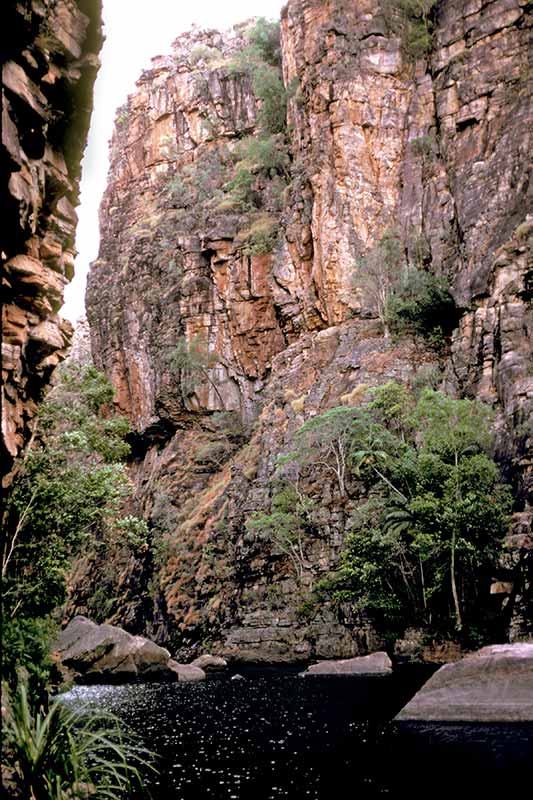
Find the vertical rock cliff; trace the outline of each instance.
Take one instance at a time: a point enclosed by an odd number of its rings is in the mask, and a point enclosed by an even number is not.
[[[72,332],[70,324],[58,316],[65,286],[73,277],[75,250],[74,246],[81,157],[85,146],[92,106],[92,89],[99,65],[98,56],[102,41],[100,0],[34,0],[30,2],[9,2],[3,10],[4,42],[4,61],[2,75],[2,229],[1,242],[3,309],[2,374],[2,460],[5,485],[9,485],[17,457],[30,437],[36,409],[56,365],[65,356]]]
[[[526,0],[440,1],[433,7],[431,48],[413,57],[394,3],[290,0],[281,17],[282,74],[287,93],[287,126],[269,131],[269,158],[249,142],[265,136],[266,96],[258,79],[238,58],[247,43],[245,26],[228,35],[196,30],[177,39],[172,56],[157,58],[117,117],[109,182],[101,210],[102,244],[92,268],[87,298],[94,358],[115,383],[118,406],[129,415],[136,430],[136,459],[132,467],[139,506],[153,528],[153,553],[125,564],[119,576],[108,574],[109,593],[116,598],[107,615],[185,648],[210,640],[231,656],[276,660],[354,654],[379,643],[363,616],[324,607],[310,620],[303,601],[318,578],[336,565],[357,500],[340,497],[334,481],[322,474],[308,475],[305,490],[317,506],[316,525],[306,544],[306,561],[312,566],[299,581],[287,558],[243,525],[252,512],[270,507],[279,456],[290,451],[293,434],[305,420],[334,406],[357,404],[367,389],[394,379],[409,384],[440,365],[445,387],[461,396],[478,397],[494,406],[498,414],[498,455],[516,486],[517,511],[509,561],[522,582],[516,607],[529,624],[526,587],[531,568],[530,547],[532,368],[530,166],[531,97],[528,77],[532,9]],[[406,258],[449,280],[457,309],[446,354],[440,357],[417,340],[385,338],[358,274],[360,260],[392,229],[398,234]],[[91,608],[87,578],[98,565],[96,556],[80,566],[72,602]],[[137,598],[138,582],[149,587],[153,602]],[[249,175],[244,191],[238,179]]]

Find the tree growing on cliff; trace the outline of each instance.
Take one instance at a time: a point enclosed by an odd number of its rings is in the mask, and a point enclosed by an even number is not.
[[[431,12],[437,4],[437,0],[381,0],[382,8],[393,31],[398,30],[401,36],[403,50],[407,57],[414,60],[423,56],[430,50],[432,42],[432,34],[433,24],[431,16]]]
[[[185,337],[179,338],[169,356],[169,365],[171,372],[179,377],[183,401],[197,389],[199,380],[203,378],[212,386],[221,404],[222,409],[225,409],[224,401],[216,384],[212,378],[210,372],[219,362],[219,358],[216,353],[210,352],[198,336],[193,336],[190,340]]]
[[[478,625],[483,625],[490,578],[508,525],[511,502],[510,489],[501,484],[498,467],[489,456],[491,441],[491,412],[480,402],[454,399],[426,388],[412,412],[403,413],[403,422],[383,411],[384,393],[369,411],[382,428],[380,464],[360,452],[355,454],[360,478],[368,484],[372,498],[357,511],[338,573],[322,586],[324,590],[341,600],[350,599],[374,615],[380,626],[399,629],[404,624],[423,624],[448,635],[470,636]],[[389,385],[388,399],[402,396]]]
[[[275,493],[272,498],[270,513],[257,512],[251,515],[246,523],[247,530],[265,537],[273,543],[274,553],[288,556],[293,566],[297,581],[301,583],[304,573],[310,566],[305,554],[305,540],[312,526],[310,520],[311,502],[291,485],[287,485]]]
[[[352,275],[354,289],[362,291],[364,305],[376,314],[382,325],[385,338],[389,338],[390,334],[389,317],[388,311],[390,301],[404,274],[408,270],[399,238],[394,231],[387,231],[375,246],[365,255],[357,260]]]

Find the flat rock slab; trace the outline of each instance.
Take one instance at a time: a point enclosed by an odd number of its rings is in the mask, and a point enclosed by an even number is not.
[[[438,670],[396,717],[396,721],[483,722],[533,722],[533,643],[518,643],[506,645],[494,645],[483,648],[455,663],[445,665]]]
[[[362,676],[366,675],[379,676],[384,676],[392,673],[392,663],[386,652],[380,651],[366,656],[356,657],[350,659],[321,661],[316,664],[309,667],[303,674],[304,676],[323,675],[357,675]]]

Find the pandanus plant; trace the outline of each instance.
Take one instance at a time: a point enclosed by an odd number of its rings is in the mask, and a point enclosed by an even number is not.
[[[150,753],[137,745],[130,733],[125,737],[117,718],[108,713],[83,710],[76,712],[68,709],[60,699],[53,700],[48,707],[33,708],[26,681],[21,678],[14,692],[3,686],[4,762],[13,766],[12,779],[13,796],[31,800],[96,800],[140,797],[145,796],[141,774],[146,769],[155,771]]]

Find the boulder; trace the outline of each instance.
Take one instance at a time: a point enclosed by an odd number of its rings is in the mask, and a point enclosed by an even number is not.
[[[385,676],[392,673],[392,663],[386,652],[381,651],[364,656],[341,660],[334,660],[322,661],[309,667],[303,674],[304,676],[323,675],[358,675]]]
[[[205,680],[206,676],[205,672],[200,668],[191,664],[180,664],[176,661],[170,660],[167,664],[177,678],[178,682],[197,682]]]
[[[435,673],[396,717],[397,721],[482,722],[533,722],[533,643],[517,643],[485,647],[457,662],[443,666]]]
[[[199,668],[207,672],[214,671],[219,671],[224,669],[228,666],[226,660],[221,657],[208,654],[204,654],[191,662],[191,665]]]
[[[110,680],[125,682],[139,678],[150,679],[175,680],[175,673],[169,665],[171,655],[168,651],[142,636],[133,636],[119,627],[105,624],[99,625],[82,616],[76,616],[60,634],[55,644],[55,650],[60,663],[72,672],[75,678],[93,682],[103,682]]]

